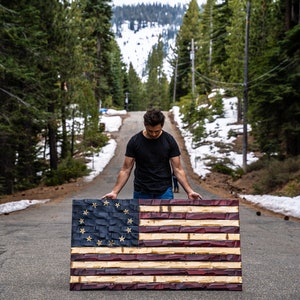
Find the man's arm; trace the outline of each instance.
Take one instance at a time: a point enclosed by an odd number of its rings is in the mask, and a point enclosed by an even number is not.
[[[181,164],[180,156],[175,156],[177,157],[173,157],[170,159],[174,174],[185,191],[187,193],[188,199],[194,199],[194,200],[198,199],[202,199],[202,196],[199,194],[195,192],[194,192],[189,183],[185,172]]]
[[[132,169],[134,165],[135,160],[134,158],[125,156],[125,157],[122,168],[121,169],[118,175],[117,180],[111,192],[101,197],[103,198],[116,199],[119,193],[122,189],[128,180],[130,176]]]

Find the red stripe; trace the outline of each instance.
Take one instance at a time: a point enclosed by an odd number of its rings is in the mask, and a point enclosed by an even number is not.
[[[197,200],[177,199],[166,200],[156,199],[138,199],[139,205],[143,205],[168,206],[172,205],[174,206],[178,205],[191,206],[238,206],[239,204],[239,200]]]
[[[164,283],[126,284],[112,284],[106,283],[96,284],[90,283],[88,284],[80,283],[77,284],[70,284],[70,290],[92,290],[90,289],[98,290],[102,289],[109,290],[124,290],[131,289],[129,290],[135,289],[135,290],[139,289],[143,289],[147,290],[151,289],[156,290],[166,289],[175,290],[187,289],[204,290],[221,290],[242,291],[242,284],[235,284],[213,283],[207,283],[203,284],[199,283],[172,283],[168,284]]]
[[[206,240],[208,241],[200,240],[173,240],[175,241],[169,240],[142,240],[144,241],[139,241],[139,247],[150,247],[171,246],[178,246],[187,247],[185,246],[192,247],[223,247],[240,247],[240,242],[239,240],[227,241],[221,240],[223,241],[212,241]]]
[[[167,254],[165,255],[161,254],[71,254],[71,261],[223,261],[240,262],[241,260],[240,255],[226,254]]]
[[[233,226],[229,226],[217,227],[218,226],[210,227],[204,227],[198,226],[200,227],[184,226],[185,227],[179,226],[143,226],[139,227],[139,232],[142,233],[239,233],[241,228]]]
[[[242,272],[241,269],[145,269],[141,268],[137,269],[115,268],[107,269],[83,269],[80,268],[76,269],[70,269],[70,276],[102,276],[107,275],[111,276],[116,275],[125,275],[129,276],[140,275],[180,275],[184,276],[184,275],[213,276],[242,276]]]
[[[141,220],[142,219],[181,219],[200,220],[204,220],[208,219],[213,220],[239,220],[239,213],[170,213],[164,212],[166,213],[146,212],[140,212],[139,216]]]

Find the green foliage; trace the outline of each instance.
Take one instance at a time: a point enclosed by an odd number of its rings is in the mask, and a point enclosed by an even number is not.
[[[39,138],[46,138],[50,151],[49,161],[51,172],[56,172],[60,160],[73,155],[76,136],[73,130],[68,128],[67,121],[81,116],[84,120],[83,130],[87,146],[91,145],[99,147],[105,143],[105,137],[97,137],[99,120],[98,109],[100,100],[104,101],[112,94],[114,103],[121,105],[124,96],[123,91],[124,78],[126,73],[121,62],[120,51],[112,41],[113,37],[111,30],[111,6],[109,1],[58,1],[54,0],[44,1],[19,1],[11,0],[0,4],[0,35],[1,41],[0,70],[1,84],[0,95],[1,99],[0,106],[0,149],[1,154],[0,161],[1,166],[0,177],[5,178],[4,187],[6,194],[12,193],[17,189],[23,189],[39,183],[40,178],[37,174],[44,172],[44,166],[37,163]],[[57,151],[61,144],[61,152]],[[109,86],[108,82],[114,83]]]
[[[59,185],[70,181],[89,174],[89,171],[86,165],[84,160],[80,159],[76,159],[69,157],[60,162],[57,169],[58,170],[51,170],[44,179],[43,181],[45,185],[50,186]]]
[[[126,67],[124,63],[122,63],[121,56],[121,52],[119,47],[116,41],[112,40],[111,42],[112,46],[112,50],[110,54],[110,62],[111,66],[110,70],[110,78],[109,80],[111,84],[110,83],[111,90],[110,92],[112,96],[112,102],[113,106],[124,109],[124,99],[125,95],[124,88],[124,83],[126,75]]]
[[[196,122],[200,120],[203,121],[208,114],[206,107],[201,107],[200,109],[196,109],[196,105],[195,100],[194,102],[189,94],[188,96],[180,98],[180,110],[183,115],[183,119],[182,119],[184,123],[187,123],[187,126],[190,128],[195,125]]]
[[[211,169],[212,171],[232,176],[234,174],[234,170],[231,168],[221,163],[216,163],[218,164],[214,164]]]
[[[288,182],[287,184],[282,191],[282,194],[287,196],[290,197],[295,197],[299,196],[300,192],[300,176],[298,176],[298,177]]]
[[[248,122],[252,127],[254,137],[261,152],[265,153],[270,157],[275,154],[296,156],[300,154],[300,124],[299,120],[300,108],[299,68],[300,62],[299,42],[300,38],[299,11],[299,2],[289,1],[284,5],[279,1],[251,0],[249,51],[247,58],[248,68]],[[230,95],[236,96],[240,99],[238,107],[238,121],[242,121],[243,113],[241,112],[244,88],[243,83],[246,62],[245,49],[246,1],[234,0],[217,1],[209,0],[203,7],[201,12],[194,7],[193,11],[189,10],[194,5],[194,1],[191,2],[176,40],[176,51],[178,62],[178,70],[176,97],[184,98],[190,93],[191,75],[190,62],[187,58],[190,50],[190,41],[193,37],[197,47],[195,64],[197,92],[208,93],[212,87],[224,87]],[[187,115],[186,120],[195,125],[197,114],[192,110]],[[220,114],[221,106],[216,107],[216,113]],[[198,13],[198,25],[193,24]],[[195,26],[200,31],[193,30],[190,26]],[[295,13],[289,15],[287,11]],[[212,119],[210,114],[207,119]],[[175,60],[173,64],[175,70]]]
[[[211,112],[212,115],[217,115],[221,117],[224,115],[224,107],[223,102],[222,95],[218,94],[212,99]]]
[[[192,89],[191,68],[191,64],[190,57],[192,38],[196,42],[200,41],[201,37],[200,14],[200,10],[198,5],[197,0],[192,0],[189,4],[188,8],[184,16],[181,27],[176,38],[176,57],[172,64],[174,67],[177,66],[176,91],[176,98],[177,102],[180,98],[190,94]],[[200,59],[200,55],[197,55],[197,51],[198,47],[196,47],[195,54],[195,67],[199,64]]]
[[[180,105],[180,111],[183,115],[183,121],[184,123],[188,123],[190,124],[196,121],[195,116],[192,120],[189,118],[195,114],[195,104],[190,95],[187,96],[183,97],[180,100],[179,107]],[[190,120],[192,121],[189,121]]]
[[[231,129],[228,131],[227,138],[230,139],[231,137],[235,137],[235,139],[238,135],[238,132],[234,131],[236,130]]]
[[[131,62],[129,66],[128,77],[128,89],[129,95],[128,93],[129,105],[129,109],[135,111],[142,111],[147,109],[148,105],[146,98],[144,94],[144,87],[141,80],[133,67],[132,63]]]
[[[193,139],[194,147],[197,147],[200,143],[201,145],[201,140],[207,136],[206,131],[204,124],[205,123],[197,122],[197,126],[196,127],[191,129],[191,131],[193,135]]]
[[[228,0],[222,2],[218,1],[212,6],[212,12],[208,2],[206,8],[211,14],[213,18],[212,20],[213,28],[209,31],[211,31],[210,37],[212,42],[212,46],[211,61],[209,77],[213,76],[217,80],[228,81],[229,74],[224,73],[224,65],[228,58],[229,54],[226,50],[228,35],[227,31],[230,25],[231,20],[232,16],[232,11],[229,5]],[[211,25],[211,20],[209,19],[210,22]]]
[[[98,104],[101,99],[106,98],[110,93],[110,86],[109,81],[111,73],[111,61],[110,61],[112,49],[112,43],[113,35],[111,29],[112,7],[108,0],[87,0],[83,2],[82,15],[83,26],[85,26],[88,30],[88,36],[83,37],[83,45],[89,55],[90,61],[93,66],[92,71],[89,75],[91,81],[92,80],[94,85],[95,99]]]
[[[244,173],[243,169],[241,168],[235,169],[231,168],[226,164],[223,162],[218,162],[214,164],[213,164],[211,168],[212,171],[223,174],[228,175],[229,175],[235,180],[241,177]]]
[[[213,121],[216,115],[222,116],[224,113],[223,101],[221,95],[218,95],[212,99],[210,105],[207,104],[197,105],[195,101],[191,100],[189,96],[181,98],[180,105],[180,110],[183,115],[182,121],[187,124],[186,126],[190,131],[193,135],[193,140],[195,148],[201,144],[201,140],[207,136],[205,125],[205,121]]]
[[[266,166],[267,161],[264,161],[264,166],[266,165],[263,173],[260,177],[260,181],[255,184],[254,187],[255,192],[259,194],[264,194],[272,192],[276,189],[282,187],[289,182],[293,183],[295,189],[297,188],[297,184],[295,187],[295,183],[299,182],[300,166],[300,157],[291,157],[287,159],[283,160],[279,160],[273,158],[269,160]]]
[[[270,161],[266,158],[268,157],[263,157],[259,159],[254,162],[253,162],[247,166],[247,170],[250,174],[252,171],[256,171],[261,170],[267,167],[267,166],[269,162]]]
[[[107,143],[109,139],[106,134],[101,134],[99,131],[99,133],[86,136],[83,142],[84,148],[84,149],[89,148],[98,149],[104,147]]]
[[[159,108],[163,110],[168,110],[170,105],[169,92],[168,81],[166,75],[163,70],[163,59],[165,55],[164,50],[164,46],[161,35],[159,36],[158,43],[152,47],[152,51],[150,53],[148,57],[147,63],[146,70],[148,74],[148,78],[146,84],[146,101],[149,107],[154,107]]]
[[[228,22],[226,29],[225,41],[224,48],[225,46],[226,59],[221,64],[222,77],[229,82],[238,83],[242,81],[244,69],[244,61],[245,23],[246,16],[245,3],[247,1],[233,0],[227,0],[227,13],[231,17],[225,22]],[[235,96],[241,96],[237,94],[241,92],[241,88],[240,90],[235,90]]]
[[[264,1],[264,6],[258,5],[258,1],[254,1],[258,8],[254,12],[251,35],[253,43],[251,50],[253,61],[250,61],[250,74],[264,80],[253,85],[250,89],[250,94],[251,100],[249,108],[249,118],[253,129],[253,133],[259,145],[261,151],[266,153],[270,156],[274,154],[296,156],[300,154],[300,130],[299,115],[300,111],[299,100],[300,96],[299,81],[299,72],[300,52],[297,46],[300,36],[300,26],[296,25],[286,32],[286,21],[280,7],[277,3]],[[295,9],[294,4],[290,3],[290,10]],[[255,18],[256,14],[261,17]],[[266,73],[266,70],[271,70]]]

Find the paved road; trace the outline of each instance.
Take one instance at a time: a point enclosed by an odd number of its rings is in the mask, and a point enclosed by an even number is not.
[[[259,216],[252,210],[243,206],[240,208],[243,275],[243,292],[217,291],[78,291],[69,291],[69,287],[71,216],[71,198],[98,198],[112,189],[124,155],[124,147],[129,137],[133,133],[142,128],[141,113],[130,113],[119,133],[115,134],[118,144],[116,155],[98,178],[84,190],[67,198],[60,202],[52,202],[8,215],[0,215],[0,299],[27,300],[93,299],[122,300],[128,299],[132,300],[155,299],[166,300],[185,299],[189,300],[198,299],[286,299],[295,300],[300,298],[300,223],[263,215]],[[118,198],[131,198],[132,192],[132,183],[131,178]],[[193,187],[207,199],[218,198],[202,189],[196,182],[191,182]],[[172,133],[173,129],[167,121],[164,129]],[[178,194],[176,198],[185,198],[185,194]]]

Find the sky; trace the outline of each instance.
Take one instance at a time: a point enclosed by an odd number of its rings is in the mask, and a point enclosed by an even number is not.
[[[241,126],[231,125],[236,119],[236,106],[237,98],[223,98],[225,113],[224,118],[216,117],[214,122],[206,122],[206,129],[209,134],[205,142],[210,143],[209,149],[205,146],[200,146],[193,149],[191,139],[191,134],[183,128],[182,116],[179,111],[179,107],[175,106],[172,109],[175,120],[181,133],[184,138],[186,147],[190,157],[191,163],[195,173],[204,177],[209,173],[209,169],[205,166],[205,161],[208,153],[213,156],[221,158],[225,154],[221,154],[215,146],[216,142],[224,142],[229,144],[234,142],[234,138],[228,139],[227,133],[230,129],[239,130]],[[281,197],[270,195],[241,195],[239,196],[268,210],[288,216],[300,218],[300,196],[294,197]],[[111,138],[106,146],[101,149],[101,152],[93,155],[93,159],[87,164],[88,168],[93,170],[89,176],[84,177],[85,182],[90,182],[101,173],[104,168],[114,156],[117,145],[116,141]],[[119,131],[122,123],[121,115],[127,114],[125,110],[117,111],[110,109],[101,118],[101,123],[105,123],[107,133]],[[4,204],[0,204],[0,214],[9,213],[19,210],[25,209],[29,206],[50,201],[50,199],[36,200],[30,200],[25,199],[18,201]],[[242,163],[242,156],[231,151],[230,157],[236,167],[241,167]],[[257,158],[252,154],[248,154],[248,161],[249,163]]]

